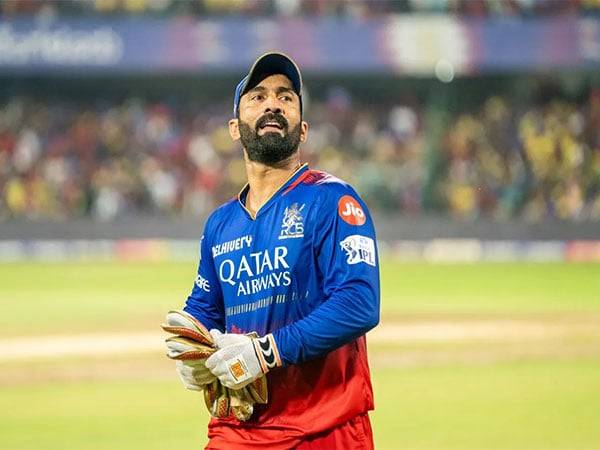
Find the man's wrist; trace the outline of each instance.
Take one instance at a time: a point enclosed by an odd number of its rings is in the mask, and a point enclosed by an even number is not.
[[[282,363],[277,346],[273,334],[268,334],[260,338],[256,338],[252,340],[255,352],[261,368],[262,372],[265,373],[277,367],[281,367]]]

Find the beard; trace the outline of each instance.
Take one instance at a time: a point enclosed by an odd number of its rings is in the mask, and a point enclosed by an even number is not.
[[[240,139],[247,153],[249,160],[273,167],[277,166],[277,164],[293,155],[298,149],[300,142],[300,123],[291,130],[288,130],[289,125],[285,117],[279,114],[268,113],[257,120],[255,129],[252,129],[249,124],[239,119],[239,123]],[[262,135],[257,134],[263,125],[272,121],[278,122],[284,134],[282,135],[277,132],[268,132]]]

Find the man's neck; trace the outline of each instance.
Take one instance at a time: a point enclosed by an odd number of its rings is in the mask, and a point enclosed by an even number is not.
[[[249,189],[246,199],[246,208],[255,216],[258,211],[271,197],[292,175],[301,166],[298,151],[285,160],[278,163],[276,167],[266,165],[249,160],[246,155],[245,160],[246,170],[248,179]]]

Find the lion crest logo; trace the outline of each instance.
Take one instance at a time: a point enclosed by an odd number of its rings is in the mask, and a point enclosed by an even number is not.
[[[279,239],[300,238],[304,236],[303,218],[302,214],[305,204],[299,207],[297,203],[293,203],[293,204],[285,208]]]

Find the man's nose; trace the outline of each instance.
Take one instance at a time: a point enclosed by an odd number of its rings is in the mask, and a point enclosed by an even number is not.
[[[265,109],[265,113],[268,112],[276,114],[282,114],[283,110],[282,112],[281,104],[279,100],[276,95],[270,95],[266,100],[265,105],[264,103]]]

